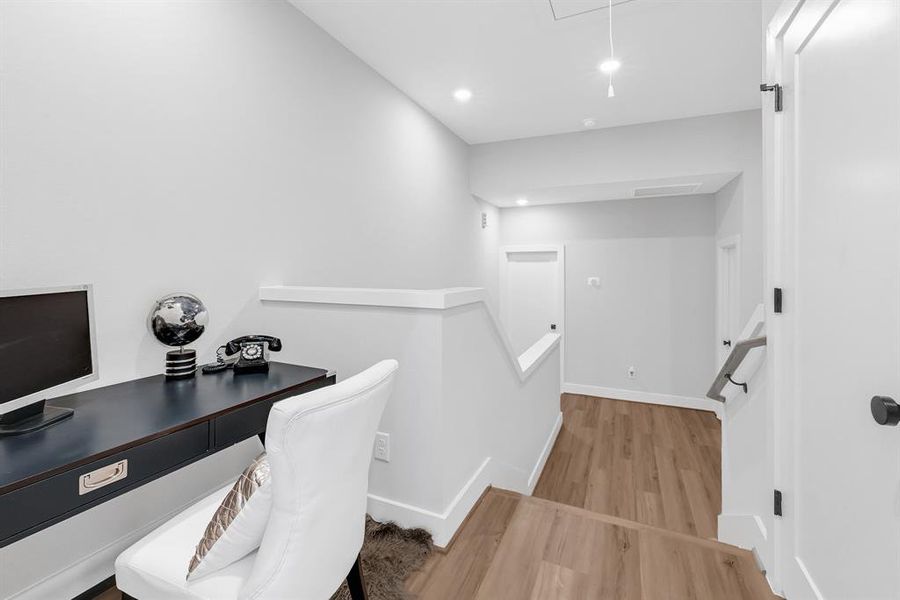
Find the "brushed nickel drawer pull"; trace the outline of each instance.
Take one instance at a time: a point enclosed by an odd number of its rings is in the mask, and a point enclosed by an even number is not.
[[[124,459],[113,464],[105,466],[80,476],[79,481],[79,495],[83,495],[102,487],[123,479],[127,477],[128,465],[128,460]]]

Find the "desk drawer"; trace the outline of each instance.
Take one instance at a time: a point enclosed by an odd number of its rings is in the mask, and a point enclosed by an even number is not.
[[[8,538],[111,494],[120,493],[137,486],[154,475],[201,456],[207,452],[209,443],[209,424],[205,422],[113,455],[10,492],[0,496],[0,541]]]
[[[257,435],[265,430],[269,412],[276,400],[272,399],[255,403],[250,406],[240,409],[216,418],[214,424],[214,450],[219,450]]]

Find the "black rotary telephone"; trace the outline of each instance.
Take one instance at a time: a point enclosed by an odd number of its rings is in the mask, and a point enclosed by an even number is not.
[[[202,372],[206,374],[219,372],[228,368],[233,368],[235,373],[262,372],[268,371],[269,366],[268,359],[269,352],[279,352],[282,348],[282,342],[277,337],[262,335],[249,335],[237,338],[220,347],[217,351],[217,362],[202,366]]]

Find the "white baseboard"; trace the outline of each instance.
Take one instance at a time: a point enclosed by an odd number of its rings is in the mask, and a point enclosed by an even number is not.
[[[492,461],[490,457],[485,459],[445,510],[439,513],[397,501],[372,494],[368,495],[368,512],[377,521],[393,521],[404,527],[421,527],[431,532],[436,546],[446,547],[456,531],[486,488],[493,483],[492,470]]]
[[[527,491],[526,495],[531,495],[537,483],[549,457],[563,424],[563,415],[561,411],[558,415],[553,427],[536,464],[529,477],[527,484]]]
[[[488,457],[482,463],[443,512],[436,512],[373,494],[368,495],[368,513],[377,521],[393,521],[404,527],[421,527],[431,532],[436,546],[445,548],[488,485],[498,487],[527,495],[531,494],[542,472],[562,426],[562,415],[560,411],[535,465],[529,474]]]
[[[377,521],[382,522],[392,521],[404,527],[409,528],[417,527],[425,529],[432,533],[436,546],[438,541],[439,533],[443,528],[443,524],[447,513],[440,513],[369,493],[367,504],[367,513]]]
[[[796,567],[799,571],[802,577],[794,578],[806,584],[807,590],[801,595],[804,597],[813,597],[817,600],[826,600],[816,584],[801,558],[795,556],[794,558]]]
[[[722,419],[723,409],[723,404],[711,399],[641,391],[620,389],[572,383],[563,383],[561,392],[620,400],[703,410],[715,413],[718,418]]]
[[[759,516],[751,514],[719,514],[718,519],[718,539],[723,542],[746,549],[756,548],[764,560],[769,556],[768,545],[768,533],[764,523]]]
[[[773,549],[769,541],[768,531],[763,521],[758,515],[750,514],[719,514],[718,519],[718,540],[742,548],[753,551],[761,569],[766,573],[766,578],[774,594],[778,592],[778,583],[774,579],[771,567],[773,563]]]

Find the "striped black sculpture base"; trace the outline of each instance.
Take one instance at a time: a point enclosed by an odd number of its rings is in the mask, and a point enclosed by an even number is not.
[[[191,349],[183,349],[170,351],[166,353],[166,368],[165,373],[167,379],[184,379],[194,377],[196,370],[196,351]]]

